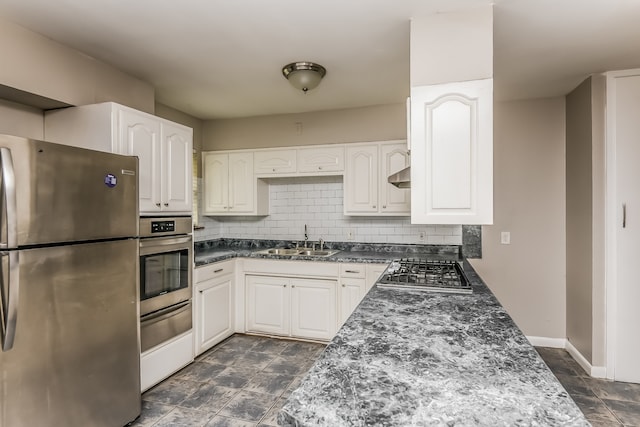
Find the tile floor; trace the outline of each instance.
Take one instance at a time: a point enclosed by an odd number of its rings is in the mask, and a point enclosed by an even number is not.
[[[132,426],[141,427],[188,427],[258,427],[277,426],[276,417],[287,396],[297,385],[325,346],[320,344],[245,335],[234,335],[201,356],[192,364],[143,394],[142,415]],[[537,347],[537,351],[569,393],[594,427],[615,426],[640,426],[640,385],[590,378],[565,350]]]
[[[636,384],[620,382],[613,382],[600,379],[591,378],[565,350],[559,349],[538,347],[536,349],[546,363],[571,396],[594,427],[635,426],[640,426],[640,384]]]
[[[322,344],[292,341],[244,335],[235,335],[197,358],[195,362],[143,394],[142,415],[132,426],[174,427],[178,426],[234,427],[277,426],[276,417],[287,396],[298,384],[324,348]]]

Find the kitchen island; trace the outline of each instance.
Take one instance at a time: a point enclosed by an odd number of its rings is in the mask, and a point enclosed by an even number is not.
[[[299,386],[291,395],[279,415],[278,422],[286,426],[590,426],[584,416],[497,300],[466,262],[465,270],[473,288],[473,295],[433,293],[403,289],[385,289],[374,286],[322,354]]]

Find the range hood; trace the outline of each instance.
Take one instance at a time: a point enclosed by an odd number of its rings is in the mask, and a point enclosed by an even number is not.
[[[411,167],[409,166],[393,174],[388,177],[388,182],[393,185],[399,188],[411,188]]]

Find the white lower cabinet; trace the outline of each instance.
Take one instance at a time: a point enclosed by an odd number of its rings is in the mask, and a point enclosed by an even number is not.
[[[340,308],[339,306],[340,314],[339,321],[340,325],[344,324],[354,310],[366,294],[366,282],[364,278],[340,278],[340,298],[339,296],[340,303]]]
[[[247,275],[245,280],[246,286],[246,305],[247,331],[312,339],[329,340],[333,337],[337,330],[336,319],[336,281],[332,280],[269,276]]]
[[[234,300],[235,290],[234,261],[226,261],[197,268],[196,273],[194,298],[195,302],[194,318],[195,344],[195,355],[201,354],[234,333]]]
[[[386,262],[385,264],[380,263],[381,264],[367,264],[365,269],[366,273],[366,293],[370,290],[384,272],[388,266]]]

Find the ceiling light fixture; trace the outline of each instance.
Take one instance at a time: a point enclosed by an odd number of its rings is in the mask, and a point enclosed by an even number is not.
[[[326,74],[326,69],[321,65],[311,62],[295,62],[287,65],[283,68],[282,72],[285,78],[296,88],[306,93],[318,86],[321,80]]]

